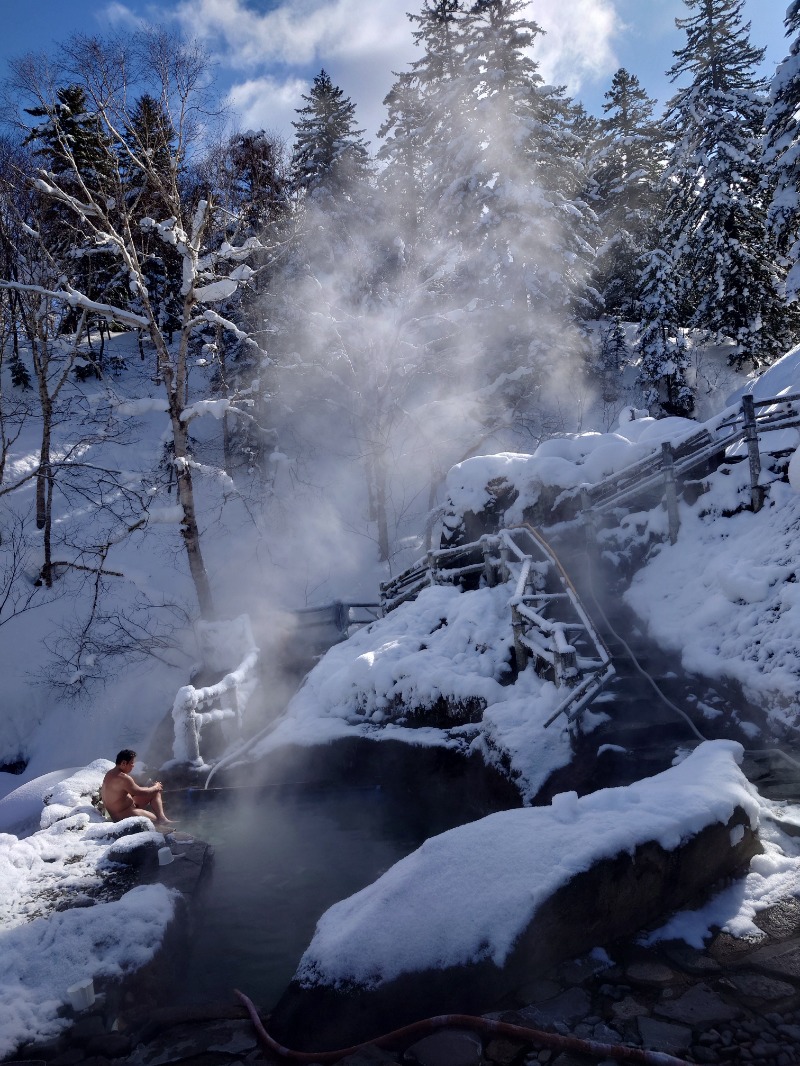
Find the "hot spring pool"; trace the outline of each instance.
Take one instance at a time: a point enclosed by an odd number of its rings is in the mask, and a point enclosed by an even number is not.
[[[208,791],[193,790],[168,796],[167,812],[180,820],[180,830],[213,845],[215,853],[210,879],[201,894],[183,988],[175,989],[174,1002],[188,1004],[233,1000],[231,990],[237,986],[261,1006],[272,1007],[292,977],[301,956],[312,937],[317,919],[331,904],[359,890],[432,835],[457,823],[442,824],[442,812],[421,809],[411,799],[394,796],[374,788],[323,788],[299,789],[276,788],[257,791],[247,789]]]

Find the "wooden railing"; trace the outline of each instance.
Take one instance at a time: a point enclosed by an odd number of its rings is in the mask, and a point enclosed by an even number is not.
[[[482,537],[479,541],[457,547],[429,552],[392,581],[381,585],[383,611],[387,613],[416,596],[425,587],[438,584],[452,584],[477,575],[489,586],[514,581],[514,590],[509,600],[516,664],[521,672],[532,662],[537,673],[554,681],[557,686],[564,689],[564,696],[547,724],[564,714],[572,722],[615,672],[609,653],[583,606],[577,593],[552,549],[538,532],[530,526],[522,525]]]
[[[749,395],[744,396],[739,406],[728,410],[705,427],[675,444],[663,443],[648,455],[600,481],[581,489],[582,510],[589,515],[602,515],[653,489],[662,488],[668,510],[670,538],[674,544],[679,528],[677,500],[677,479],[686,477],[712,459],[722,457],[731,448],[742,441],[746,442],[749,467],[751,504],[754,511],[760,510],[764,499],[763,487],[760,483],[761,466],[758,434],[800,426],[800,395],[793,394],[756,401]]]

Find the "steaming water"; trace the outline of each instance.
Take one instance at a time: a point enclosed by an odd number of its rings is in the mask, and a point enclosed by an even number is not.
[[[412,797],[402,801],[377,789],[266,790],[261,792],[189,792],[183,797],[171,796],[169,810],[181,819],[180,829],[215,846],[212,879],[202,895],[184,987],[175,993],[179,1003],[233,1002],[232,989],[237,986],[261,1006],[272,1007],[292,977],[303,952],[312,937],[317,919],[330,905],[364,887],[430,835],[445,828],[439,812],[416,808]]]

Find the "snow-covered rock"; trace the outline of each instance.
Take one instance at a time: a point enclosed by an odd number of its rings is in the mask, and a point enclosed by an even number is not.
[[[733,742],[704,743],[679,765],[626,788],[608,789],[579,798],[573,793],[556,797],[550,806],[504,811],[433,837],[367,888],[330,908],[320,919],[290,988],[271,1016],[271,1030],[278,1040],[310,1051],[344,1045],[424,1016],[457,1010],[482,1011],[556,961],[611,942],[659,919],[742,867],[758,849],[759,799],[738,768],[743,749]]]

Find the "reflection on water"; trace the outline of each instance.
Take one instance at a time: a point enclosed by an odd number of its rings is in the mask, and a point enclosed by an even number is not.
[[[231,991],[236,986],[262,1006],[272,1007],[293,975],[302,954],[311,939],[317,919],[330,905],[367,885],[431,834],[447,827],[425,825],[426,818],[408,804],[375,789],[289,791],[269,788],[263,791],[191,792],[170,798],[169,812],[180,819],[180,829],[213,845],[215,852],[212,876],[202,896],[184,988],[175,991],[178,1003],[198,1003],[233,999]]]

